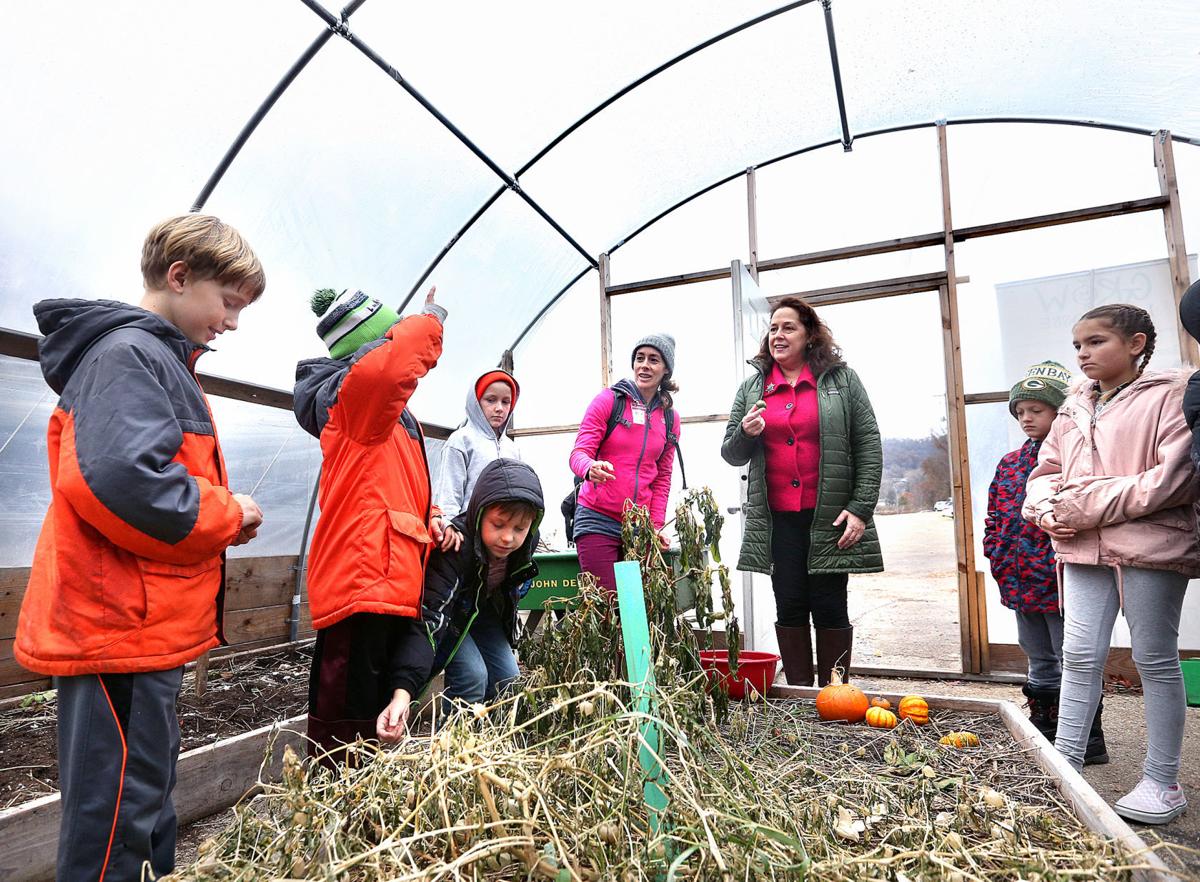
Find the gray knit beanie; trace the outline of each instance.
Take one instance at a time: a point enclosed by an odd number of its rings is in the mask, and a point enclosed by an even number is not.
[[[666,367],[665,377],[670,377],[673,373],[675,361],[675,340],[671,335],[663,333],[646,335],[634,345],[631,355],[631,365],[638,349],[644,346],[649,346],[657,350],[662,357]]]
[[[1056,410],[1061,407],[1066,398],[1067,388],[1072,376],[1070,371],[1055,361],[1045,361],[1030,367],[1027,371],[1025,377],[1011,388],[1009,398],[1009,411],[1015,417],[1016,402],[1023,400],[1032,400],[1046,403]]]

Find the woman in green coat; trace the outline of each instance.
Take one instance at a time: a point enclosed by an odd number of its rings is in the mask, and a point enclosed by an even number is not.
[[[830,332],[812,307],[796,297],[777,302],[758,355],[750,363],[756,371],[739,386],[726,429],[721,456],[733,466],[749,465],[745,530],[737,569],[770,574],[777,607],[776,631],[788,683],[795,685],[813,684],[813,645],[809,621],[815,629],[818,685],[827,685],[835,665],[849,671],[853,633],[847,614],[848,573],[882,572],[883,563],[873,517],[882,475],[882,445],[873,409],[858,376],[844,362]]]

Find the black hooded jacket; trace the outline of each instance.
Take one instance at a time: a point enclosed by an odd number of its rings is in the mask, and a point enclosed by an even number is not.
[[[450,660],[482,605],[487,604],[504,624],[510,644],[516,643],[518,590],[524,582],[535,577],[538,571],[533,555],[544,510],[544,503],[540,481],[531,467],[517,460],[501,458],[488,464],[478,478],[467,509],[451,522],[464,538],[458,551],[434,551],[428,564],[422,601],[422,622],[428,639],[403,641],[392,666],[395,671],[425,672],[425,682],[442,670]],[[509,556],[505,576],[496,590],[487,593],[488,558],[480,533],[481,517],[488,506],[505,501],[524,501],[534,506],[536,514],[524,544]]]
[[[1190,377],[1183,401],[1183,409],[1186,421],[1193,433],[1192,450],[1192,463],[1200,469],[1200,370]],[[1190,335],[1200,341],[1200,280],[1190,286],[1181,300],[1179,310],[1181,322]]]

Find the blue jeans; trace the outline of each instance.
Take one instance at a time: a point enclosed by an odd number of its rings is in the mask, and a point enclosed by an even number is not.
[[[481,609],[445,670],[445,693],[447,698],[464,700],[471,703],[491,701],[518,676],[519,672],[516,660],[503,626],[490,611]]]

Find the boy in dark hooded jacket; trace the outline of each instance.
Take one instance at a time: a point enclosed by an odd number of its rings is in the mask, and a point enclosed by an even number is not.
[[[1200,469],[1200,370],[1191,375],[1183,400],[1183,409],[1186,421],[1193,434],[1191,458],[1194,465]],[[1179,312],[1181,321],[1184,327],[1193,338],[1200,341],[1200,281],[1196,281],[1188,288],[1180,302]]]
[[[454,518],[452,525],[464,538],[458,550],[435,550],[428,564],[421,612],[429,641],[411,641],[400,647],[407,659],[395,659],[393,664],[415,669],[427,665],[431,678],[453,659],[471,676],[461,678],[457,693],[447,695],[474,703],[490,700],[519,674],[512,648],[516,644],[518,588],[538,573],[532,558],[544,509],[542,490],[535,471],[520,461],[501,458],[488,464],[478,478],[466,511]],[[394,742],[404,736],[403,696],[397,696],[378,717],[377,733],[383,741]],[[469,632],[471,641],[462,640]]]

